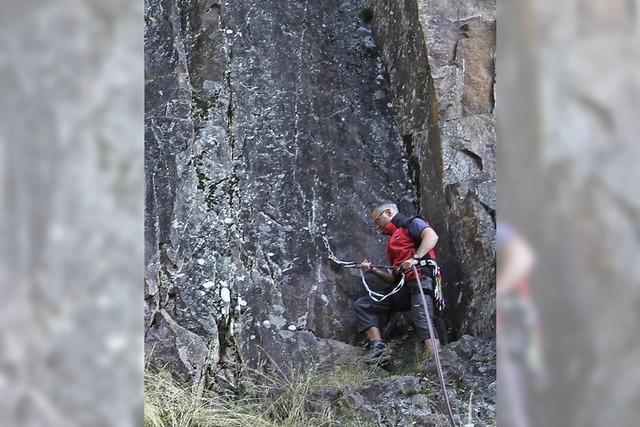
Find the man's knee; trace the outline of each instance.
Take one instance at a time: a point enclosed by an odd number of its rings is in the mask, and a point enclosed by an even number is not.
[[[367,295],[356,300],[353,304],[353,309],[355,313],[356,317],[356,321],[358,332],[361,333],[372,327],[379,327],[379,321],[378,317],[375,312],[374,314],[372,301]]]
[[[433,280],[429,277],[422,277],[420,281],[421,286],[423,291],[427,294],[429,294],[433,292]],[[413,289],[413,293],[419,293],[417,281],[416,281]]]
[[[366,312],[370,307],[370,301],[368,297],[364,296],[359,298],[354,302],[352,307],[355,312]]]
[[[436,339],[438,338],[435,322],[435,315],[432,302],[427,297],[427,313],[425,312],[425,308],[421,300],[417,299],[417,298],[412,301],[412,315],[415,326],[421,339],[426,340],[432,338],[428,326],[429,321],[427,319],[426,314],[428,313],[429,318],[432,324],[434,334]]]

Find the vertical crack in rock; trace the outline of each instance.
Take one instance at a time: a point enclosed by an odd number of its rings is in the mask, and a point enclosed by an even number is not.
[[[299,107],[299,103],[302,80],[303,68],[303,56],[305,49],[305,34],[307,30],[308,20],[307,22],[309,0],[306,0],[303,16],[302,27],[300,38],[300,42],[297,51],[297,71],[296,88],[294,98],[294,115],[295,119],[294,126],[294,144],[297,150],[298,146],[299,126],[300,118],[298,109]]]
[[[438,246],[446,280],[450,285],[446,291],[450,301],[462,301],[449,305],[449,314],[453,319],[453,335],[468,333],[487,335],[495,334],[494,310],[495,302],[495,252],[493,247],[495,235],[495,122],[494,105],[495,3],[459,1],[454,8],[436,0],[373,0],[372,5],[374,13],[373,28],[390,81],[397,121],[403,135],[409,163],[410,175],[417,176],[421,206],[440,235]],[[461,299],[454,284],[459,284],[466,297]]]
[[[300,40],[297,51],[297,67],[296,82],[294,96],[294,123],[293,142],[294,148],[293,173],[293,180],[298,189],[303,202],[302,206],[307,206],[307,200],[306,193],[297,177],[299,152],[300,148],[299,144],[300,126],[300,114],[299,110],[300,104],[300,96],[302,89],[303,67],[304,63],[305,39],[308,23],[308,18],[309,0],[305,1],[302,23],[302,27],[300,35]],[[313,232],[310,228],[308,233],[312,234]]]
[[[226,65],[225,76],[225,81],[228,97],[226,112],[226,132],[230,155],[231,168],[227,177],[229,208],[228,214],[233,218],[229,227],[231,235],[229,240],[228,261],[231,267],[232,277],[228,286],[228,301],[223,301],[228,305],[229,309],[218,326],[218,352],[222,363],[218,372],[222,372],[224,380],[234,384],[241,371],[243,362],[240,346],[234,333],[234,329],[238,320],[236,307],[239,307],[236,283],[239,272],[252,267],[251,257],[244,253],[242,245],[243,227],[239,220],[242,207],[242,197],[239,189],[240,181],[238,171],[241,165],[242,154],[240,150],[235,119],[236,115],[234,81],[234,57],[231,36],[224,35],[224,48]],[[223,373],[226,369],[230,373]],[[217,368],[212,364],[212,368]]]
[[[413,134],[404,134],[402,137],[406,153],[408,173],[411,179],[412,188],[416,198],[414,205],[416,211],[419,211],[421,205],[420,178],[420,163],[417,155],[414,151]]]
[[[228,104],[226,113],[227,117],[227,132],[228,140],[231,151],[231,159],[234,160],[235,142],[236,137],[234,130],[234,94],[231,75],[233,58],[233,51],[226,36],[225,38],[225,46],[227,66],[226,73],[226,80],[228,95]]]

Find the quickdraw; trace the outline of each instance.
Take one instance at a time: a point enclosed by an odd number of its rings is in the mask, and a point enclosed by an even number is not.
[[[442,277],[440,269],[436,261],[429,259],[426,263],[431,266],[433,272],[434,282],[434,297],[439,311],[443,311],[446,307],[446,302],[443,291],[442,286]]]

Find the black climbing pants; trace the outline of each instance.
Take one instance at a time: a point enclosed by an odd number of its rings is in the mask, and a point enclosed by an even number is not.
[[[386,324],[391,313],[410,310],[416,331],[420,340],[426,340],[431,338],[429,331],[427,322],[417,281],[413,280],[407,282],[399,292],[387,298],[380,302],[376,302],[367,295],[356,300],[353,307],[355,312],[358,332],[361,333],[371,327],[376,327],[380,329]],[[429,314],[431,318],[434,330],[435,338],[439,337],[433,321],[434,317],[433,290],[433,280],[429,277],[421,276],[420,278],[427,303]]]

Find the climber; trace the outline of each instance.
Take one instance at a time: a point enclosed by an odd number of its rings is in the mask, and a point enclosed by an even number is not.
[[[411,311],[415,328],[421,341],[425,342],[427,353],[433,358],[432,342],[439,349],[438,333],[434,331],[435,336],[431,338],[415,275],[411,270],[423,258],[433,258],[433,250],[438,240],[438,236],[425,220],[419,217],[408,217],[400,213],[394,203],[381,203],[372,210],[372,219],[379,230],[390,237],[387,247],[387,255],[392,265],[399,268],[393,274],[375,267],[366,259],[360,263],[360,267],[364,272],[371,273],[390,285],[398,282],[399,269],[405,270],[406,278],[405,286],[399,292],[377,303],[369,296],[364,296],[355,301],[354,308],[359,333],[363,332],[368,340],[367,346],[370,350],[367,357],[367,362],[383,365],[388,364],[391,359],[389,352],[381,336],[380,329],[388,319],[389,314],[400,311]],[[427,304],[430,317],[434,319],[433,290],[433,275],[430,267],[418,268],[423,290],[428,295]]]

